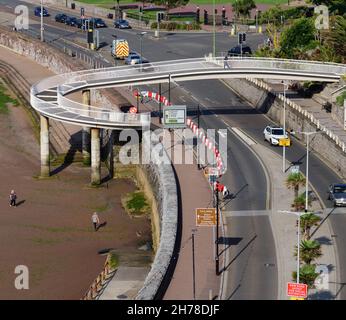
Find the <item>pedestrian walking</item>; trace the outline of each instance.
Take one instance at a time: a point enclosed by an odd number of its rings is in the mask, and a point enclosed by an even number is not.
[[[97,231],[98,229],[98,227],[100,222],[97,212],[94,212],[92,216],[92,222],[94,227],[94,231]]]
[[[12,208],[12,206],[16,207],[16,204],[17,196],[14,190],[12,190],[9,197],[10,201],[10,205]]]
[[[226,55],[224,59],[224,69],[230,69],[230,67],[228,63],[228,55]]]

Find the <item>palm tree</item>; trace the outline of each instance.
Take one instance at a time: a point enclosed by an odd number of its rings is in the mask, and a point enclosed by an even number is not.
[[[300,227],[301,225],[301,231],[302,231],[304,235],[304,239],[307,240],[310,238],[310,231],[311,227],[316,226],[318,225],[321,219],[321,218],[313,213],[308,213],[301,216],[301,222]]]
[[[299,173],[290,173],[287,178],[286,181],[286,185],[289,189],[293,188],[294,190],[294,194],[295,198],[298,198],[299,190],[299,186],[305,184],[305,178],[301,172],[297,172]]]
[[[306,201],[305,202],[306,197],[305,193],[302,193],[302,194],[295,198],[293,203],[292,206],[297,212],[302,211],[306,208],[305,207]],[[311,200],[309,197],[308,202],[308,204],[311,205]]]
[[[304,265],[299,269],[299,273],[300,283],[304,283],[304,284],[308,285],[308,288],[313,288],[314,286],[315,279],[316,279],[318,275],[315,271],[316,266],[307,264],[308,265]],[[293,281],[296,282],[297,278],[297,273],[295,270],[292,274]]]
[[[316,260],[318,258],[322,255],[321,248],[321,246],[319,242],[315,240],[302,240],[300,244],[300,260],[304,262],[306,264],[310,265],[312,261]],[[295,256],[297,256],[297,245],[295,248]]]

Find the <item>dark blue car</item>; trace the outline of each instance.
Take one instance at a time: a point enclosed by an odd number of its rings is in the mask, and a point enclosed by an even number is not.
[[[128,21],[127,20],[119,19],[121,20],[117,20],[114,22],[114,26],[115,28],[124,29],[131,29],[131,26],[130,26]]]
[[[66,25],[74,26],[78,26],[77,25],[78,22],[76,17],[67,17],[66,21],[65,22]]]
[[[35,16],[39,16],[40,18],[41,14],[41,7],[36,7],[34,11]],[[43,16],[45,17],[49,16],[47,9],[46,10],[43,6]]]

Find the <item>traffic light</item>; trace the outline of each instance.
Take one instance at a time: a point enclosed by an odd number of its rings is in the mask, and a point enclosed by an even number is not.
[[[207,25],[208,25],[208,14],[207,10],[204,10],[204,24]]]
[[[245,32],[243,33],[238,33],[238,44],[241,44],[246,42],[246,34]]]
[[[140,13],[144,12],[143,11],[143,7],[141,5],[139,8]]]
[[[157,12],[157,22],[160,23],[163,19],[164,21],[164,12]]]
[[[222,20],[225,20],[226,16],[226,10],[224,6],[222,9]]]
[[[197,7],[196,14],[196,22],[199,23],[200,19],[200,11],[199,7]]]
[[[87,43],[89,44],[94,43],[94,34],[93,29],[88,29],[87,36]]]

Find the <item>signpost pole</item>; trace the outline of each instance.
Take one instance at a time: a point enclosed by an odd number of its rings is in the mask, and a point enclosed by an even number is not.
[[[299,213],[298,220],[298,228],[297,245],[297,284],[299,284],[299,273],[300,269],[299,271],[300,263],[300,215]]]
[[[168,101],[170,105],[171,99],[171,89],[170,91],[171,87],[170,89],[171,85],[171,76],[169,73],[169,77],[168,81],[169,79],[168,86]]]
[[[216,273],[217,277],[220,273],[219,272],[219,252],[218,248],[219,234],[219,198],[218,191],[216,188],[215,192],[216,200],[216,242],[215,240],[216,248],[216,269]]]
[[[197,112],[198,126],[198,130],[200,127],[200,107],[198,103]]]
[[[159,123],[162,124],[162,101],[161,103],[162,90],[161,83],[159,83],[159,97],[160,95],[159,104]]]
[[[192,259],[193,271],[192,269],[193,275],[193,300],[196,300],[196,296],[195,294],[196,290],[194,289],[196,289],[195,282],[195,251],[194,236],[194,232],[192,232]]]

